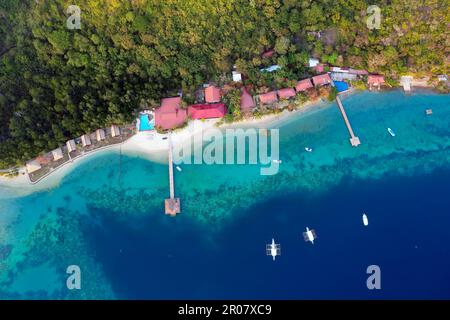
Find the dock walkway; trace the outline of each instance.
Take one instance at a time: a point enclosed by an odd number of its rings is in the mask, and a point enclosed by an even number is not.
[[[351,138],[350,137],[350,142],[353,147],[356,147],[361,144],[360,140],[354,133],[349,120],[346,113],[342,103],[338,95],[336,98],[337,103],[343,117],[348,130]]]
[[[180,213],[180,200],[179,198],[175,198],[174,183],[173,164],[173,150],[171,137],[171,133],[169,133],[168,140],[169,147],[168,154],[169,177],[170,193],[170,197],[169,199],[165,199],[165,213],[169,215],[175,216],[178,213]]]

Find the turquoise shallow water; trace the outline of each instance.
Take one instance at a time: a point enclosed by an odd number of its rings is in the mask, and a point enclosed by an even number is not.
[[[163,215],[162,201],[168,194],[167,166],[110,151],[93,156],[64,178],[57,188],[23,197],[0,199],[0,298],[224,298],[234,297],[255,298],[372,297],[354,284],[348,283],[348,295],[332,281],[319,281],[322,295],[310,289],[311,283],[298,284],[298,291],[280,279],[261,288],[258,280],[264,273],[276,270],[259,251],[275,234],[282,238],[285,250],[278,265],[288,277],[294,264],[310,257],[319,265],[335,263],[338,270],[355,270],[354,266],[340,265],[331,248],[316,246],[315,256],[309,251],[292,254],[305,246],[297,237],[308,223],[314,222],[324,242],[333,242],[334,225],[356,230],[363,210],[371,211],[370,217],[380,225],[377,233],[371,233],[365,245],[379,246],[374,239],[389,238],[385,243],[393,241],[389,224],[399,224],[409,209],[417,215],[411,226],[430,222],[437,218],[448,221],[450,209],[441,192],[449,189],[450,139],[450,97],[423,91],[406,96],[399,91],[377,93],[358,93],[342,99],[355,132],[363,144],[357,148],[350,147],[348,133],[338,109],[334,104],[314,109],[273,126],[280,129],[280,172],[273,176],[261,176],[258,165],[182,165],[183,172],[175,171],[176,194],[181,197],[183,213],[173,220]],[[442,242],[419,258],[439,257],[431,265],[450,265],[444,257],[450,256],[448,233],[440,229],[432,229]],[[83,290],[70,292],[65,285],[65,268],[73,263],[81,266]],[[428,297],[450,297],[450,289],[441,283],[434,286],[430,275],[431,285],[419,284],[416,298],[423,292],[431,292]],[[386,245],[386,256],[376,255],[388,265],[397,266],[415,256],[405,249],[396,262],[387,258],[397,253]],[[356,244],[350,243],[341,254],[348,257],[348,261],[371,260],[365,253],[350,257]],[[397,291],[388,291],[387,297],[409,297],[398,285]],[[413,249],[417,238],[412,239],[409,231],[402,236]],[[400,212],[393,223],[385,213],[393,209]],[[434,206],[437,212],[416,212],[414,208],[425,208]],[[449,272],[436,272],[445,281],[450,279]],[[393,128],[397,135],[394,139],[386,131],[387,126]],[[313,280],[320,267],[309,271]],[[433,116],[424,115],[427,108],[433,108]],[[314,153],[304,152],[306,146],[313,147]],[[437,173],[441,179],[428,179]],[[420,220],[421,214],[432,220]],[[406,202],[408,193],[415,196]],[[346,236],[352,239],[357,236],[351,233]],[[420,189],[421,185],[430,186],[425,190]],[[429,206],[426,199],[433,199]],[[240,247],[237,254],[232,250]]]

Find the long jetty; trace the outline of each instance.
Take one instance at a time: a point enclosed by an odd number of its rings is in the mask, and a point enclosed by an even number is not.
[[[337,103],[342,115],[350,135],[350,142],[353,147],[356,147],[361,144],[360,139],[356,136],[355,135],[352,128],[343,105],[338,95],[336,98]]]
[[[166,199],[165,200],[165,213],[169,215],[174,216],[181,211],[180,208],[180,200],[179,198],[175,198],[174,181],[173,166],[173,150],[171,137],[171,133],[169,133],[168,138],[168,146],[169,144],[168,155],[169,176],[170,194],[170,198]]]

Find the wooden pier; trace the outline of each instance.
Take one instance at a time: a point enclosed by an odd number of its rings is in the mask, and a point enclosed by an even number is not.
[[[165,200],[165,213],[169,215],[174,216],[179,213],[181,212],[180,200],[179,198],[175,198],[174,183],[173,166],[173,151],[172,146],[171,135],[169,132],[168,142],[169,146],[168,155],[169,174],[170,194],[170,198],[166,199]]]
[[[345,123],[347,127],[351,138],[350,137],[350,142],[353,147],[356,147],[361,144],[360,139],[356,136],[355,135],[352,128],[342,103],[338,95],[336,98],[336,99],[338,106],[344,119]]]

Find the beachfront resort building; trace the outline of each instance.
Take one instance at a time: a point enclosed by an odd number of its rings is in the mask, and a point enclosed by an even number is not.
[[[85,147],[90,146],[91,144],[91,140],[89,135],[87,134],[83,135],[81,137],[82,146]]]
[[[120,136],[120,128],[116,125],[112,125],[111,128],[111,136],[114,137]]]
[[[69,153],[74,152],[72,151],[76,151],[76,147],[75,140],[72,139],[72,140],[67,141],[66,144],[67,149]]]
[[[102,129],[97,129],[96,132],[96,138],[98,142],[99,142],[106,139],[106,135],[104,130]]]
[[[265,105],[274,103],[278,101],[278,99],[276,91],[272,91],[267,93],[261,94],[259,96],[259,100],[261,104]]]
[[[156,127],[166,130],[172,129],[180,126],[184,124],[187,119],[187,111],[181,107],[181,97],[172,97],[170,98],[165,98],[161,100],[161,105],[155,112],[155,123]]]
[[[216,87],[211,85],[204,89],[205,101],[207,103],[215,103],[220,102],[221,98],[221,93],[220,89]]]
[[[58,148],[52,151],[53,161],[57,161],[64,158],[64,156],[61,148]]]
[[[312,80],[315,86],[321,86],[331,84],[331,79],[329,75],[330,74],[326,74],[328,73],[312,77]]]
[[[288,99],[295,97],[296,93],[294,89],[292,88],[285,88],[277,91],[277,92],[279,99],[285,100]]]
[[[303,79],[305,80],[298,81],[295,87],[296,92],[302,92],[314,87],[311,81],[311,79]]]
[[[227,109],[224,103],[217,103],[213,104],[202,104],[192,105],[188,107],[188,116],[192,119],[205,119],[220,118],[224,117],[227,112]]]
[[[240,100],[240,107],[242,114],[243,114],[247,115],[252,113],[252,112],[255,107],[255,103],[253,98],[245,87],[242,90],[242,92]]]
[[[41,169],[41,166],[37,158],[26,163],[26,169],[28,173],[29,174],[30,174],[37,171]]]
[[[376,88],[377,86],[379,90],[381,88],[379,87],[385,83],[384,77],[381,75],[368,75],[368,84],[370,89],[375,86]]]

